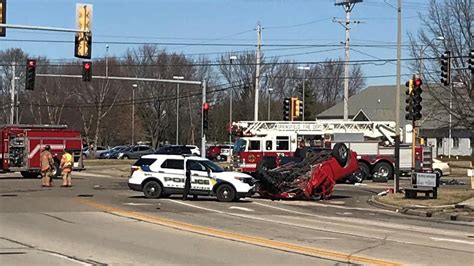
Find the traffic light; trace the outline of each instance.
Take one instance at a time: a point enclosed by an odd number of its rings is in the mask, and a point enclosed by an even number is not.
[[[450,51],[446,51],[441,57],[441,83],[446,86],[447,86],[450,84],[451,78],[451,53]]]
[[[92,62],[82,62],[82,80],[85,82],[90,82],[92,78]]]
[[[291,111],[291,99],[286,97],[283,103],[283,120],[285,121],[289,121],[291,120],[290,116],[291,114],[290,109]]]
[[[80,58],[91,59],[92,39],[91,29],[92,23],[92,5],[84,4],[76,4],[76,18],[77,30],[82,32],[76,32],[75,37],[75,51],[74,56]]]
[[[0,23],[2,24],[6,24],[6,0],[0,0]],[[6,35],[6,28],[4,27],[0,27],[0,37],[5,37]]]
[[[406,91],[407,98],[405,99],[406,105],[405,109],[406,113],[405,117],[407,121],[408,120],[413,120],[413,95],[414,83],[413,79],[410,79],[410,80],[405,83],[407,84],[405,84],[407,88]]]
[[[413,120],[420,120],[422,116],[421,112],[422,108],[421,101],[422,103],[422,96],[421,98],[422,90],[421,86],[422,84],[422,80],[418,78],[414,80],[414,87],[412,92],[413,96]]]
[[[36,67],[36,60],[27,59],[26,68],[26,73],[25,90],[34,90],[35,83]]]
[[[206,134],[209,126],[208,117],[209,104],[207,103],[203,103],[202,107],[203,117],[203,123],[202,127],[204,134]]]
[[[292,97],[292,120],[298,119],[296,118],[300,117],[300,102],[297,97]]]
[[[474,75],[474,49],[471,49],[469,56],[468,63],[468,69],[470,69],[472,75],[473,73]]]

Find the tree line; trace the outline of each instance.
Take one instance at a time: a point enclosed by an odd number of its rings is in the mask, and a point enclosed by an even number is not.
[[[3,124],[8,124],[10,115],[10,90],[13,76],[12,64],[16,64],[16,86],[18,93],[18,122],[24,124],[64,124],[73,129],[80,130],[87,142],[102,145],[130,144],[131,140],[133,119],[135,140],[148,142],[155,148],[164,143],[174,143],[176,135],[176,101],[179,97],[179,144],[193,144],[200,143],[201,127],[201,86],[181,84],[177,96],[177,84],[168,83],[106,79],[94,79],[90,82],[84,82],[79,78],[66,78],[37,76],[33,92],[24,90],[26,60],[31,58],[26,52],[19,49],[8,49],[0,52],[1,69],[0,96],[1,105],[0,118]],[[171,79],[175,76],[182,76],[186,80],[207,81],[207,98],[210,105],[208,140],[212,142],[228,142],[230,93],[233,101],[232,121],[253,120],[256,64],[255,52],[222,55],[215,63],[204,57],[194,59],[178,53],[170,53],[153,45],[144,45],[139,47],[127,50],[123,56],[94,59],[92,65],[93,76],[111,76],[146,78]],[[293,61],[272,58],[269,62],[262,56],[260,83],[259,120],[283,120],[283,98],[297,96],[301,99],[303,83],[305,81],[305,96],[306,100],[305,113],[306,120],[314,120],[317,114],[340,101],[343,97],[344,65],[340,60],[327,59],[323,63],[311,66],[304,74]],[[56,62],[40,56],[37,60],[36,74],[60,74],[77,75],[81,73],[81,62],[73,60]],[[359,65],[351,65],[351,96],[365,86],[362,70]],[[230,55],[238,57],[230,63]],[[135,113],[132,119],[132,112],[134,107]],[[268,107],[271,111],[268,118]]]

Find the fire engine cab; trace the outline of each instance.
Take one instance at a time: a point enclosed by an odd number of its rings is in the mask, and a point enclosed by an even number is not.
[[[65,125],[29,125],[15,124],[13,125],[5,125],[0,128],[2,141],[1,150],[1,169],[3,173],[10,172],[20,172],[24,178],[30,178],[38,177],[40,173],[40,154],[45,146],[49,145],[55,163],[53,171],[54,175],[60,175],[59,163],[65,148],[71,152],[74,159],[73,170],[78,170],[83,169],[82,152],[82,140],[80,132],[75,130],[68,130]]]
[[[305,146],[332,148],[336,142],[343,142],[352,150],[357,152],[360,170],[364,179],[376,173],[391,179],[394,174],[394,151],[395,122],[389,121],[355,121],[333,120],[317,120],[315,121],[248,121],[234,122],[232,130],[237,139],[234,145],[233,156],[233,165],[236,170],[249,173],[255,173],[260,161],[265,157],[280,157],[293,156],[301,141],[305,141]],[[431,156],[428,149],[418,146],[415,152],[417,165],[424,168],[423,171],[430,172]],[[407,172],[411,170],[411,155],[412,151],[409,142],[400,146],[400,169]]]

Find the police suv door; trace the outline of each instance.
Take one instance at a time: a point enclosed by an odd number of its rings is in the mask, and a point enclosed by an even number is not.
[[[184,188],[185,175],[184,164],[184,159],[166,159],[162,164],[160,170],[159,168],[158,173],[159,179],[163,182],[164,190],[168,190],[170,192],[178,193],[182,193]]]
[[[211,179],[207,170],[206,166],[199,161],[197,160],[188,159],[189,164],[190,162],[191,174],[191,190],[194,192],[203,192],[210,193],[212,190],[212,184]]]

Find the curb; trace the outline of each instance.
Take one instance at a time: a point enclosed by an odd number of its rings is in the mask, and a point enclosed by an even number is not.
[[[461,213],[441,213],[447,209],[458,210],[458,208],[455,208],[456,205],[452,205],[453,207],[451,208],[434,207],[430,209],[410,208],[397,206],[384,203],[378,201],[377,196],[372,196],[368,201],[369,204],[376,207],[393,211],[398,213],[428,218],[436,217],[437,218],[442,218],[446,220],[454,221],[473,222],[474,220],[474,216],[470,215],[464,215]]]

